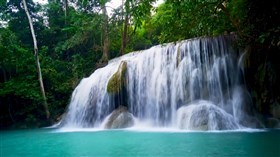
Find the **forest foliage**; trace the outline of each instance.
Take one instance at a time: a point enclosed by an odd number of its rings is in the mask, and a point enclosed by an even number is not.
[[[148,48],[154,45],[202,36],[211,36],[234,33],[240,37],[240,45],[244,47],[248,45],[257,45],[261,47],[257,53],[249,55],[248,68],[252,77],[248,78],[253,81],[260,70],[256,70],[259,65],[267,65],[267,60],[256,60],[252,55],[262,58],[269,52],[279,57],[279,34],[280,30],[279,23],[279,5],[276,1],[270,0],[264,2],[259,0],[166,0],[158,6],[154,6],[156,0],[122,0],[122,5],[113,9],[111,14],[107,13],[109,0],[49,0],[46,5],[35,3],[31,0],[26,0],[32,19],[38,43],[39,54],[47,99],[51,115],[50,120],[46,120],[41,97],[34,56],[32,38],[26,15],[21,0],[0,0],[0,112],[1,128],[12,127],[36,127],[45,126],[58,120],[64,112],[69,103],[72,91],[83,77],[87,77],[97,68],[106,65],[108,60],[126,53]],[[268,94],[264,96],[279,102],[279,95]],[[279,72],[279,64],[272,61],[270,65],[275,67],[274,71]],[[263,90],[269,92],[274,83],[269,83]],[[273,74],[273,81],[279,80],[279,73]],[[262,91],[255,90],[256,97],[261,97]],[[104,58],[104,51],[108,51],[107,57]],[[266,54],[263,50],[268,50]]]

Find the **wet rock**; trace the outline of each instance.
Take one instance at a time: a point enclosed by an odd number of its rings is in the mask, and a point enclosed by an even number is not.
[[[268,118],[266,124],[267,127],[270,128],[280,128],[280,121],[278,119],[274,118]]]
[[[272,113],[272,115],[275,119],[276,118],[280,119],[280,104],[278,103],[274,103],[276,104],[272,105],[272,110],[271,108],[272,112],[271,110]]]
[[[122,61],[119,66],[117,72],[112,75],[108,82],[107,87],[107,91],[114,106],[116,108],[122,105],[124,106],[128,106],[128,102],[127,101],[129,98],[127,91],[127,82],[126,78],[127,68],[127,63],[124,61]]]
[[[232,115],[229,114],[222,109],[208,101],[198,101],[198,102],[179,108],[177,112],[177,124],[180,129],[193,130],[224,130],[237,129],[240,127],[239,126],[235,121]]]
[[[132,114],[128,112],[127,108],[123,106],[120,106],[112,112],[109,116],[108,120],[106,121],[105,128],[108,129],[116,129],[132,127],[134,124],[134,119]]]
[[[120,92],[125,85],[125,76],[127,69],[127,63],[124,61],[123,60],[120,64],[118,69],[116,73],[112,75],[112,76],[108,82],[107,87],[107,92],[110,93],[116,93]]]

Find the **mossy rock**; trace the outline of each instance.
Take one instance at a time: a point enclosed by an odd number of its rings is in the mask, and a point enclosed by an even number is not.
[[[107,92],[110,93],[116,93],[120,91],[125,84],[125,76],[127,69],[127,63],[124,61],[123,60],[120,64],[118,69],[116,73],[112,75],[112,76],[109,81],[107,85]]]

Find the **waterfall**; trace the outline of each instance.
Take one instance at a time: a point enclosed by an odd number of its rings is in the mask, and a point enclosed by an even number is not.
[[[205,127],[210,130],[225,129],[238,129],[244,127],[250,127],[251,121],[250,104],[245,104],[251,100],[249,95],[243,93],[248,93],[243,81],[242,68],[238,62],[242,52],[233,47],[235,36],[220,36],[211,38],[199,38],[187,40],[176,43],[171,43],[155,46],[147,50],[133,52],[110,61],[108,65],[95,71],[91,76],[83,79],[73,92],[70,104],[61,125],[65,127],[100,127],[112,112],[120,106],[125,106],[137,121],[148,122],[151,126],[162,127],[175,127],[185,129],[193,129],[194,126]],[[118,88],[117,94],[108,92],[108,85],[110,81],[118,72],[124,63],[126,67],[122,87]],[[227,123],[226,127],[222,127],[221,121]]]

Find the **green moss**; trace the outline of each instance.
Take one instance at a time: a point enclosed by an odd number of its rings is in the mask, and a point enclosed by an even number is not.
[[[116,73],[112,75],[112,76],[109,81],[107,85],[107,92],[110,93],[116,93],[120,91],[122,88],[124,84],[125,86],[125,76],[127,69],[127,63],[124,61],[122,61]]]
[[[109,93],[113,93],[117,92],[120,87],[119,86],[120,82],[119,84],[120,81],[117,74],[115,73],[110,79],[107,85],[107,92]]]

